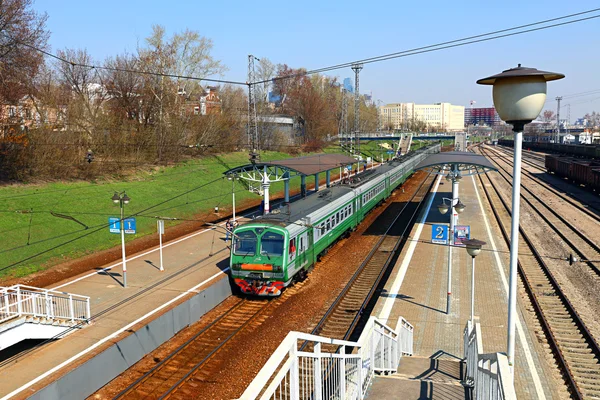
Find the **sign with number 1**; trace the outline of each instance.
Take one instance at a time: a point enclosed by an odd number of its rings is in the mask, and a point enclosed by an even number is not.
[[[432,243],[441,244],[447,244],[448,242],[448,227],[447,225],[437,224],[433,224],[432,227],[432,232],[431,241]]]

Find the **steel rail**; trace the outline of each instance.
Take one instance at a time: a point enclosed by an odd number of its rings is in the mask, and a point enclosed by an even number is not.
[[[537,314],[548,341],[553,352],[556,356],[560,367],[565,373],[568,384],[576,398],[583,399],[584,395],[581,391],[574,374],[561,348],[560,341],[555,334],[531,283],[528,278],[520,259],[518,262],[518,271],[525,288]],[[571,318],[597,359],[600,359],[600,348],[573,305],[566,296],[541,256],[521,226],[519,228],[521,237],[530,249],[536,261],[542,270],[551,287],[567,310]],[[481,176],[479,176],[480,181],[497,222],[501,230],[504,239],[507,245],[510,245],[510,238],[508,233],[497,210],[493,205],[493,202],[486,186]],[[509,207],[490,178],[486,173],[487,178],[495,192],[497,197],[504,207],[508,215],[512,216]]]
[[[154,366],[144,374],[123,390],[113,397],[113,399],[120,399],[131,393],[139,388],[150,378],[160,371],[164,365],[175,357],[179,355],[191,345],[212,329],[216,327],[227,317],[231,316],[243,306],[250,301],[246,299],[240,299],[240,301],[233,305],[221,315],[174,350],[166,357]],[[244,324],[233,330],[231,334],[222,341],[217,348],[213,349],[213,351],[201,361],[194,366],[196,370],[212,355],[238,333],[251,321],[268,306],[269,302],[265,302],[264,307],[258,309],[255,314],[248,319]],[[169,393],[173,391],[171,386]],[[189,371],[186,375],[189,376]]]
[[[600,212],[600,209],[592,205],[587,204],[587,208],[583,206],[567,196],[566,196],[559,192],[561,189],[554,184],[538,177],[526,170],[523,170],[527,175],[529,179],[536,181],[542,184],[543,187],[585,214],[596,221],[600,222],[600,216],[596,213],[589,210],[589,208]],[[490,149],[486,148],[486,150],[491,150],[492,153],[496,154],[508,162],[512,163],[508,154],[503,154],[503,152],[495,149]],[[545,172],[545,168],[540,168],[534,165],[533,166]],[[578,202],[583,203],[583,201],[574,196]],[[525,159],[523,162],[530,164]]]
[[[555,231],[557,235],[561,237],[582,260],[585,260],[586,264],[598,275],[600,276],[600,269],[591,261],[588,261],[593,259],[589,255],[585,255],[583,251],[569,239],[565,233],[560,229],[537,207],[528,198],[521,194],[521,198]],[[584,234],[565,218],[545,203],[542,199],[523,184],[520,185],[524,190],[526,192],[573,232],[582,240],[594,251],[600,255],[600,246],[598,245]],[[506,177],[502,172],[500,175],[508,184],[512,185],[511,180]],[[503,167],[496,163],[504,173],[512,177]],[[485,149],[481,151],[485,154]]]

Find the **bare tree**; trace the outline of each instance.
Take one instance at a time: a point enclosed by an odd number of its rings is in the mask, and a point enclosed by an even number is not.
[[[47,18],[47,14],[38,14],[32,8],[33,0],[2,0],[0,4],[0,95],[4,101],[15,103],[26,94],[29,93],[30,85],[43,62],[43,55],[31,47],[46,48],[49,35],[45,25]]]

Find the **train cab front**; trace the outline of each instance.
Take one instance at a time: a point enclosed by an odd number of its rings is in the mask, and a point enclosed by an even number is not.
[[[285,285],[285,254],[286,231],[278,227],[248,224],[239,227],[234,231],[230,262],[231,272],[233,280],[244,294],[260,296],[279,296]]]

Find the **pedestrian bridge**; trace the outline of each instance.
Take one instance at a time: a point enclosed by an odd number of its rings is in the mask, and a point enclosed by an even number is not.
[[[90,320],[90,301],[89,297],[47,289],[44,289],[22,285],[15,285],[8,287],[0,287],[0,350],[3,350],[21,341],[28,339],[46,339],[59,338]]]

